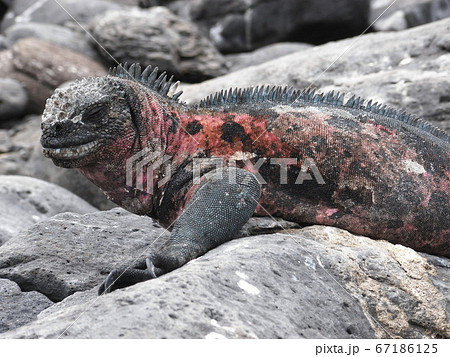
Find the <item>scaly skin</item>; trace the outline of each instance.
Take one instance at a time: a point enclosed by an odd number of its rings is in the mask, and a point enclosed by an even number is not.
[[[258,174],[268,183],[261,185],[262,193],[255,215],[272,215],[304,224],[321,224],[335,226],[376,239],[383,239],[429,253],[450,256],[450,207],[449,184],[450,140],[442,131],[407,116],[378,108],[369,109],[367,103],[345,103],[337,94],[324,98],[319,95],[291,91],[282,96],[263,88],[259,95],[256,90],[233,96],[227,94],[206,100],[199,106],[188,106],[154,90],[144,83],[117,75],[83,80],[56,92],[48,101],[43,116],[41,141],[46,155],[52,158],[55,164],[64,167],[78,167],[82,173],[103,190],[111,200],[128,210],[156,218],[168,228],[183,211],[197,191],[198,185],[192,183],[192,167],[194,158],[220,158],[226,167],[234,161],[238,167]],[[153,193],[145,192],[126,185],[126,160],[145,148],[150,148],[155,157],[171,156],[172,177],[159,188],[158,183],[167,167],[163,165],[153,172]],[[299,175],[301,164],[312,158],[325,183],[319,184],[314,174],[300,184],[295,182]],[[298,162],[287,166],[287,184],[282,184],[280,165],[273,162],[278,158],[291,158]],[[95,148],[65,150],[66,158],[57,149],[95,141]],[[257,171],[245,162],[262,163]],[[146,174],[136,178],[145,188]],[[248,93],[253,93],[253,99],[248,99]],[[202,173],[212,170],[212,165]]]

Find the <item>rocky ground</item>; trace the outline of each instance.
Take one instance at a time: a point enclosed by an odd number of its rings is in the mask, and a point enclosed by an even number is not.
[[[300,88],[312,86],[325,90],[339,90],[402,108],[450,132],[450,0],[399,0],[392,6],[385,0],[227,1],[58,0],[74,18],[70,17],[55,1],[0,0],[0,338],[95,338],[99,337],[208,338],[299,338],[450,337],[450,259],[418,253],[404,247],[351,234],[337,228],[315,226],[303,228],[288,222],[253,218],[241,233],[242,237],[217,248],[181,268],[159,278],[99,297],[95,291],[111,269],[128,264],[165,241],[169,234],[150,218],[133,215],[111,204],[100,191],[76,171],[60,169],[42,156],[40,145],[40,117],[45,101],[55,88],[77,78],[104,75],[114,60],[156,65],[182,79],[183,101],[196,102],[212,92],[228,88],[261,84],[290,85]],[[363,36],[356,37],[382,14]]]

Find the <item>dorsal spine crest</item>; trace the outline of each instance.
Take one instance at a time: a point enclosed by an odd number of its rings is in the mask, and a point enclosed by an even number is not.
[[[363,111],[372,114],[378,115],[401,122],[420,129],[429,133],[447,142],[450,142],[450,138],[447,133],[436,127],[415,116],[378,103],[371,100],[367,101],[360,97],[354,95],[345,101],[345,94],[340,92],[331,91],[326,93],[317,93],[315,89],[310,89],[300,90],[289,87],[263,85],[242,89],[236,89],[222,90],[208,96],[198,104],[198,108],[219,108],[240,105],[290,105],[293,107],[298,107],[308,105],[322,105],[331,106],[339,108],[346,108]]]
[[[175,101],[177,101],[183,91],[176,91],[180,82],[178,81],[173,84],[173,75],[168,80],[166,72],[162,72],[158,77],[158,67],[147,66],[142,72],[140,64],[131,64],[125,63],[109,69],[108,74],[110,76],[127,79],[138,82],[140,84],[154,91],[163,96]]]

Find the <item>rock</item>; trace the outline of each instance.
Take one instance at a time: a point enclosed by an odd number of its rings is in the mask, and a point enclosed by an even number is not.
[[[14,79],[21,83],[26,90],[29,98],[28,105],[26,109],[26,113],[38,113],[43,111],[45,100],[52,94],[53,90],[40,83],[34,78],[18,71],[14,67],[14,58],[11,50],[7,50],[3,51],[0,51],[0,77],[9,78]]]
[[[134,6],[138,7],[147,8],[152,6],[159,5],[159,3],[164,2],[164,0],[160,1],[156,0],[112,0],[112,2],[127,6]]]
[[[96,209],[80,198],[60,187],[40,180],[24,176],[4,175],[0,175],[0,244],[4,243],[20,232],[36,223],[53,216],[58,213],[69,211],[79,213],[85,213],[97,211]]]
[[[450,98],[447,91],[450,86],[450,61],[448,29],[450,25],[450,19],[445,19],[433,23],[394,33],[376,33],[366,34],[357,40],[349,39],[323,45],[288,55],[282,58],[247,68],[198,84],[182,85],[183,94],[181,100],[192,102],[198,101],[210,94],[231,87],[247,87],[260,84],[289,85],[298,88],[316,87],[323,91],[335,90],[352,93],[367,99],[371,99],[396,108],[401,108],[426,120],[430,121],[444,129],[448,129],[450,125]]]
[[[107,199],[106,195],[95,185],[90,181],[76,169],[65,169],[54,165],[51,160],[43,156],[42,151],[42,147],[39,141],[36,141],[30,157],[25,167],[28,171],[28,174],[45,181],[53,183],[64,188],[85,200],[95,207],[102,210],[107,210],[118,206]]]
[[[42,40],[28,38],[17,41],[13,47],[14,67],[19,71],[27,74],[35,78],[41,83],[51,88],[55,88],[65,82],[80,78],[94,76],[102,76],[106,74],[105,69],[99,64],[85,57],[70,50],[63,48]]]
[[[109,272],[118,266],[130,264],[141,255],[145,253],[146,248],[158,237],[167,238],[167,231],[154,223],[150,218],[134,215],[120,208],[104,212],[98,212],[87,215],[82,215],[69,212],[60,214],[36,224],[16,235],[0,247],[0,276],[14,281],[25,291],[37,291],[47,296],[53,301],[59,301],[76,292],[92,288],[100,284]]]
[[[110,54],[99,49],[103,56],[114,65],[111,61],[111,56],[120,62],[137,62],[142,64],[156,66],[175,75],[181,80],[198,81],[222,75],[227,71],[224,59],[214,47],[200,32],[195,26],[179,18],[163,7],[153,7],[147,10],[130,9],[119,11],[111,11],[93,20],[92,25],[93,35]]]
[[[370,22],[376,21],[372,26],[375,31],[397,31],[421,25],[445,18],[450,16],[450,0],[398,0],[394,2],[382,0],[374,0],[371,4]]]
[[[10,151],[12,147],[12,144],[8,134],[6,130],[0,130],[0,154],[2,154]]]
[[[254,51],[247,53],[233,54],[224,56],[229,64],[230,71],[234,71],[251,66],[257,65],[283,56],[291,53],[304,50],[312,47],[312,45],[299,43],[294,43],[287,42],[283,43],[279,43],[271,45],[265,46]]]
[[[26,92],[21,83],[16,80],[9,78],[0,78],[0,122],[9,120],[14,119],[20,117],[25,114],[25,112],[28,100],[28,96]]]
[[[11,281],[4,279],[0,279],[0,333],[11,330],[35,320],[38,313],[45,309],[53,304],[48,298],[41,294],[33,291],[29,292],[22,292],[17,284]]]
[[[67,21],[73,21],[73,19],[81,23],[85,23],[95,16],[109,10],[123,8],[119,5],[109,1],[95,0],[61,0],[57,1],[37,0],[15,0],[7,13],[1,25],[2,32],[7,28],[17,23],[38,22],[42,23],[62,25]]]
[[[31,38],[25,38],[17,41],[10,51],[0,51],[0,77],[11,78],[18,80],[26,89],[30,99],[27,112],[42,113],[46,100],[52,93],[55,88],[61,84],[68,81],[85,77],[106,75],[106,71],[102,65],[82,55],[42,40]]]
[[[12,0],[1,0],[0,3],[0,22],[6,13],[8,9],[12,4]]]
[[[434,285],[435,285],[445,298],[447,312],[450,311],[450,260],[448,259],[423,253],[419,254],[424,257],[430,265],[432,265],[436,271],[436,274],[430,275],[430,279]]]
[[[7,49],[8,44],[7,43],[6,37],[0,34],[0,51],[2,51],[6,49]]]
[[[91,289],[83,291],[78,291],[59,302],[53,304],[44,310],[43,310],[37,315],[38,319],[45,317],[50,316],[54,313],[59,313],[64,310],[73,306],[79,305],[81,303],[89,304],[97,298],[98,298],[98,292],[96,288]]]
[[[101,57],[93,46],[86,34],[81,34],[66,27],[51,24],[27,22],[14,24],[5,31],[6,39],[10,48],[20,39],[29,37],[36,38],[52,43],[61,47],[67,48],[77,53],[79,53],[98,62],[102,61]]]
[[[242,237],[254,235],[266,234],[271,233],[282,230],[285,231],[285,230],[299,228],[299,224],[281,219],[282,218],[264,217],[252,217],[242,228],[239,233],[237,237]]]
[[[378,31],[398,31],[406,29],[409,27],[404,12],[399,10],[395,12],[388,17],[384,18],[380,18],[376,23],[375,21],[374,27]]]
[[[358,35],[367,27],[370,7],[370,0],[353,1],[349,0],[286,0],[282,1],[262,0],[240,0],[226,1],[199,0],[190,2],[179,1],[169,6],[175,10],[179,10],[178,15],[186,17],[200,26],[222,53],[232,53],[248,51],[276,42],[287,41],[321,43]]]
[[[160,229],[150,230],[151,224],[142,226],[141,218],[118,209],[81,216],[65,213],[32,227],[0,248],[0,276],[14,276],[14,281],[28,279],[34,290],[53,286],[52,294],[66,290],[81,291],[41,312],[37,320],[15,330],[2,334],[1,338],[53,338],[61,336],[71,338],[210,338],[217,337],[240,338],[367,338],[394,337],[411,338],[450,337],[449,312],[443,292],[436,285],[448,278],[450,259],[442,258],[447,271],[441,276],[427,259],[408,248],[351,234],[341,229],[317,226],[275,234],[237,239],[222,245],[178,269],[161,277],[97,298],[93,287],[101,280],[96,274],[119,262],[125,265],[141,254],[145,244],[160,236]],[[40,233],[39,244],[23,244]],[[126,233],[127,237],[116,238],[116,231]],[[63,241],[55,239],[54,235],[62,235]],[[54,273],[47,277],[47,269]],[[6,262],[14,265],[8,269]]]
[[[23,121],[16,123],[11,129],[0,129],[0,175],[30,175],[30,171],[28,167],[28,163],[35,143],[39,142],[40,134],[40,117],[36,116],[27,116]]]
[[[40,144],[40,136],[41,132],[40,128],[41,116],[29,116],[21,123],[8,130],[0,128],[0,175],[20,175],[31,176],[60,186],[80,197],[95,207],[102,210],[110,209],[117,206],[107,199],[103,192],[75,169],[68,170],[55,166],[50,159],[44,157],[42,153],[42,148]]]

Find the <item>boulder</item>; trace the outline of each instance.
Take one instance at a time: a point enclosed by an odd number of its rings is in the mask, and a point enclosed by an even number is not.
[[[59,301],[76,292],[90,289],[100,284],[109,272],[120,265],[128,265],[145,252],[146,248],[158,238],[163,241],[167,236],[167,231],[155,223],[150,218],[134,215],[120,208],[107,211],[84,215],[69,212],[60,214],[32,226],[27,230],[17,234],[0,248],[0,276],[14,281],[25,291],[37,291],[47,296],[53,301]]]
[[[0,78],[0,122],[6,121],[18,118],[22,116],[25,112],[28,100],[28,96],[27,93],[20,82],[11,78]]]
[[[218,76],[227,72],[224,58],[194,25],[176,16],[165,7],[153,7],[147,10],[131,9],[116,11],[111,11],[93,20],[91,25],[94,37],[101,43],[100,52],[114,67],[116,64],[111,57],[120,62],[137,62],[143,65],[151,65],[175,75],[181,80],[192,81],[198,81]]]
[[[17,41],[12,49],[14,60],[14,68],[18,71],[26,74],[36,79],[41,83],[46,86],[53,89],[65,82],[81,78],[93,76],[101,76],[106,74],[104,67],[92,60],[70,50],[42,40],[28,38]]]
[[[5,36],[1,34],[0,35],[0,51],[4,51],[3,50],[7,49],[8,44]]]
[[[235,71],[244,68],[260,64],[295,52],[304,50],[313,47],[309,44],[289,42],[283,42],[265,46],[251,52],[235,54],[231,54],[224,56],[229,64],[230,71]]]
[[[0,333],[14,329],[36,319],[38,313],[52,305],[54,303],[43,295],[34,291],[26,292],[22,292],[17,284],[7,279],[0,279]]]
[[[55,184],[64,188],[85,200],[95,207],[101,210],[107,210],[118,206],[111,201],[110,201],[103,192],[76,169],[66,169],[54,165],[51,159],[44,157],[42,151],[42,147],[39,141],[35,141],[33,148],[28,161],[25,165],[28,174],[39,179]]]
[[[398,0],[394,2],[374,0],[371,4],[370,22],[375,22],[372,27],[375,31],[398,31],[436,21],[450,16],[450,0]]]
[[[30,170],[28,165],[34,145],[39,142],[40,134],[40,117],[31,115],[20,121],[15,121],[10,124],[15,124],[10,128],[0,129],[0,175],[30,175]]]
[[[61,0],[57,1],[37,0],[15,0],[6,14],[0,28],[3,32],[7,28],[17,23],[36,22],[61,25],[68,21],[76,21],[82,23],[86,22],[93,17],[109,10],[123,8],[118,4],[104,0]]]
[[[450,337],[449,303],[445,295],[450,286],[449,279],[450,259],[419,254],[406,247],[351,234],[341,229],[321,226],[284,230],[279,233],[241,238],[224,244],[178,269],[153,280],[122,289],[101,297],[95,296],[98,285],[112,268],[119,266],[131,266],[138,257],[164,243],[169,234],[150,219],[133,215],[121,209],[82,215],[69,213],[61,214],[33,226],[16,236],[0,248],[0,276],[17,282],[22,289],[38,291],[58,302],[40,313],[37,320],[1,335],[5,338],[118,338],[337,338],[355,338],[394,337],[411,338]]]
[[[70,211],[80,213],[94,212],[96,209],[86,202],[68,191],[55,185],[33,178],[23,176],[5,175],[0,175],[0,244],[3,244],[21,231],[31,226],[35,223],[44,220],[57,214],[57,213]]]
[[[104,210],[116,207],[116,205],[107,199],[103,192],[76,169],[65,169],[55,166],[51,160],[43,156],[40,141],[40,128],[41,116],[29,116],[24,120],[17,123],[10,129],[0,129],[0,175],[23,175],[30,176],[55,184],[64,188],[85,200],[95,207]]]
[[[287,41],[321,43],[358,35],[368,26],[368,19],[370,8],[370,0],[353,1],[349,0],[285,0],[281,1],[265,0],[199,0],[186,2],[181,0],[168,5],[178,14],[194,22],[207,34],[219,50],[224,53],[232,53],[248,51],[276,42]]]
[[[163,3],[165,0],[117,0],[112,0],[112,2],[127,6],[134,6],[138,7],[147,8],[153,6],[155,6],[155,4]]]
[[[9,7],[11,6],[12,0],[1,0],[0,3],[0,22],[6,13]]]
[[[433,123],[445,130],[450,130],[450,98],[447,91],[450,86],[450,37],[448,33],[450,26],[450,18],[403,31],[387,33],[382,32],[367,34],[357,39],[350,39],[334,42],[297,52],[259,65],[246,68],[199,84],[186,85],[180,86],[184,92],[180,99],[190,102],[197,102],[212,93],[232,87],[247,87],[262,84],[287,85],[299,88],[315,87],[324,92],[335,90],[353,94],[407,111]]]
[[[17,70],[14,66],[15,59],[11,50],[0,51],[0,77],[9,78],[16,80],[24,87],[29,97],[28,104],[25,110],[28,113],[35,113],[42,112],[46,99],[52,94],[53,90],[42,84],[36,79],[28,75]]]
[[[70,28],[58,25],[42,23],[27,22],[14,24],[5,31],[6,40],[10,48],[20,39],[30,37],[40,39],[52,43],[61,47],[66,48],[90,58],[100,63],[102,60],[96,49],[92,44],[90,37],[85,33],[81,33],[71,30]]]
[[[70,50],[42,40],[33,38],[25,38],[17,41],[14,45],[11,50],[0,51],[0,77],[16,79],[25,87],[30,98],[27,112],[42,113],[46,100],[52,93],[55,88],[65,82],[76,79],[92,76],[101,76],[106,74],[105,68],[98,63],[80,54],[74,52]]]

